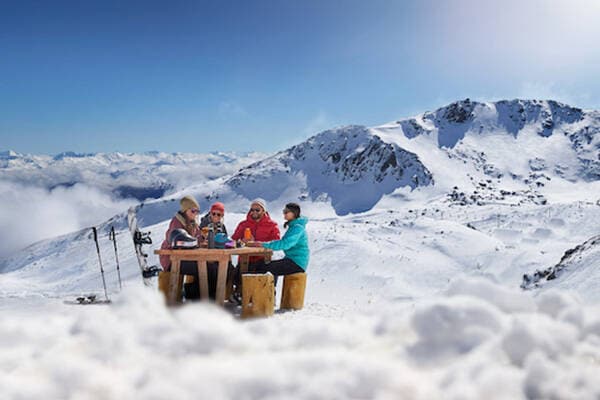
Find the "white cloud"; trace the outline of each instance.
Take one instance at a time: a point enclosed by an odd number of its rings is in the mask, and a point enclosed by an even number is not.
[[[237,102],[233,101],[221,101],[218,106],[218,112],[221,117],[226,118],[238,118],[245,117],[249,115],[245,108]]]
[[[577,93],[570,93],[562,88],[558,87],[554,82],[523,82],[518,93],[518,97],[524,99],[556,100],[573,106],[577,106],[583,104],[588,104],[591,100],[592,96],[588,93],[583,92]]]
[[[434,50],[425,53],[429,62],[440,66],[451,78],[457,75],[481,77],[502,77],[512,79],[541,77],[545,80],[560,77],[564,79],[585,74],[596,74],[600,55],[597,39],[600,35],[600,2],[580,0],[526,1],[511,0],[502,2],[485,2],[473,0],[456,2],[442,2],[432,10],[424,29],[422,47]]]
[[[309,137],[314,135],[324,130],[331,128],[333,124],[328,115],[324,111],[320,110],[306,125],[303,130],[304,137]]]
[[[335,127],[336,125],[325,111],[319,110],[313,117],[309,119],[301,130],[296,134],[290,137],[281,144],[282,148],[285,149],[298,144],[315,135],[325,130]]]
[[[68,188],[59,187],[49,191],[43,188],[23,185],[6,181],[0,180],[0,249],[0,257],[5,257],[18,250],[37,241],[64,234],[86,227],[100,223],[114,215],[125,210],[136,201],[133,200],[115,200],[109,195],[94,188],[82,184],[78,184]]]

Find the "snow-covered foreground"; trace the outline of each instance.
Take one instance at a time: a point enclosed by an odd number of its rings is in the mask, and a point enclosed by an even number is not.
[[[267,320],[240,321],[213,305],[195,304],[167,310],[159,293],[143,288],[126,290],[111,306],[69,307],[55,302],[19,307],[22,300],[2,302],[0,369],[0,391],[4,399],[116,399],[133,398],[156,399],[273,399],[288,398],[301,399],[396,398],[413,399],[512,399],[529,398],[592,399],[600,397],[600,317],[596,310],[583,306],[570,296],[550,291],[534,299],[529,294],[508,289],[481,278],[455,281],[444,293],[412,307],[392,302],[365,312],[355,312],[310,299],[304,311],[279,314]]]
[[[125,289],[118,295],[112,250],[107,240],[101,248],[113,305],[83,306],[64,305],[62,301],[84,291],[99,291],[101,285],[94,244],[85,231],[35,245],[28,252],[9,260],[16,270],[1,274],[0,391],[6,399],[61,398],[120,399],[124,398],[179,399],[212,397],[218,399],[313,398],[396,398],[435,399],[526,398],[591,399],[600,397],[600,386],[596,378],[600,370],[600,317],[597,290],[584,284],[587,279],[570,280],[566,286],[578,294],[557,290],[523,291],[518,288],[522,273],[555,264],[566,250],[594,235],[600,215],[600,207],[593,204],[558,204],[550,206],[494,207],[447,207],[432,202],[428,207],[373,211],[353,216],[315,219],[308,225],[312,254],[305,309],[255,321],[238,321],[228,312],[207,304],[194,304],[168,310],[155,289],[142,287],[129,238],[124,230],[118,235]],[[158,248],[167,222],[148,227]],[[227,214],[227,224],[231,230],[243,214]],[[587,269],[588,280],[597,272]]]

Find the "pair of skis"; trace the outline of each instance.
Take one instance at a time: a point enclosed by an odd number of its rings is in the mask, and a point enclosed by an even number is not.
[[[151,231],[144,232],[140,231],[137,218],[137,207],[133,206],[129,208],[127,217],[128,227],[133,240],[136,255],[142,276],[143,281],[145,286],[152,286],[151,278],[158,275],[162,268],[154,265],[149,267],[147,261],[148,254],[143,251],[143,245],[147,245],[152,244]],[[122,288],[116,238],[116,234],[113,226],[111,226],[111,230],[109,234],[109,239],[113,242],[115,254],[120,290]],[[104,274],[97,236],[97,231],[94,226],[93,233],[97,251],[99,263],[103,279],[103,284],[106,297],[108,299],[104,277]]]
[[[97,229],[96,227],[92,227],[93,238],[95,243],[99,266],[100,268],[105,298],[104,300],[97,299],[97,295],[95,294],[83,295],[76,298],[76,302],[65,302],[69,304],[79,304],[83,305],[92,304],[107,304],[111,302],[107,290],[104,270],[100,250]],[[113,242],[119,286],[120,291],[122,288],[122,282],[120,272],[120,266],[118,254],[116,234],[113,226],[112,226],[108,236],[109,240]]]
[[[151,232],[142,232],[139,228],[137,218],[137,207],[131,207],[128,211],[127,217],[129,230],[133,240],[136,255],[141,272],[143,281],[145,286],[152,286],[151,278],[157,275],[162,269],[157,266],[148,266],[147,260],[148,254],[143,251],[143,245],[153,244],[150,236]],[[95,243],[100,271],[101,273],[105,299],[100,301],[95,294],[84,295],[77,297],[75,302],[65,302],[69,304],[105,304],[110,303],[110,299],[108,295],[103,264],[99,244],[97,228],[92,226],[93,239]],[[113,242],[119,285],[119,289],[122,290],[122,284],[118,254],[116,234],[114,227],[112,225],[108,238]]]
[[[93,232],[93,236],[95,243],[97,252],[98,260],[101,272],[104,291],[106,302],[110,302],[107,292],[106,284],[100,250],[99,245],[98,236],[96,227],[92,227]],[[120,272],[120,267],[118,255],[116,234],[113,226],[112,226],[108,236],[109,240],[113,242],[114,251],[115,253],[116,267],[118,278],[119,286],[119,290],[122,290],[122,282]],[[93,302],[97,301],[95,296],[88,296],[87,298]]]

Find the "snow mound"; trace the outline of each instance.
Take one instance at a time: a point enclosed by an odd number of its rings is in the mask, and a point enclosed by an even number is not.
[[[176,309],[166,309],[159,293],[141,288],[124,293],[112,306],[67,306],[55,303],[23,312],[3,310],[3,322],[0,327],[4,348],[0,355],[0,387],[5,399],[36,398],[120,398],[185,399],[210,396],[221,399],[335,399],[358,398],[456,399],[499,398],[595,398],[599,396],[600,325],[592,310],[582,306],[566,295],[560,316],[578,310],[584,317],[579,325],[534,309],[523,311],[505,309],[505,299],[483,301],[478,294],[488,289],[505,294],[505,289],[483,279],[462,282],[452,291],[412,310],[394,304],[341,319],[337,309],[325,310],[309,303],[304,311],[280,314],[266,320],[238,321],[221,309],[207,304],[194,304]],[[538,308],[554,302],[551,297],[537,298]]]

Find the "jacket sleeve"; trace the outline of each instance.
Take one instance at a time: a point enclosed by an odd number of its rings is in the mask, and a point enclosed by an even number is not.
[[[171,222],[165,234],[165,239],[161,245],[161,249],[171,249],[169,241],[169,237],[171,232],[175,229],[179,228],[180,223],[174,218]],[[170,257],[162,254],[159,258],[160,263],[164,270],[166,271],[170,270],[171,260],[170,262]]]
[[[237,227],[232,237],[233,240],[237,240],[242,239],[244,230],[244,225],[242,221]]]
[[[282,239],[263,243],[263,247],[273,250],[287,250],[295,246],[298,242],[302,236],[303,229],[299,227],[293,227],[288,230]]]
[[[169,240],[171,233],[173,230],[182,228],[182,226],[180,222],[175,218],[173,218],[170,223],[168,228],[165,234],[165,242],[169,243]],[[170,249],[170,243],[168,248],[167,246],[168,249]]]

